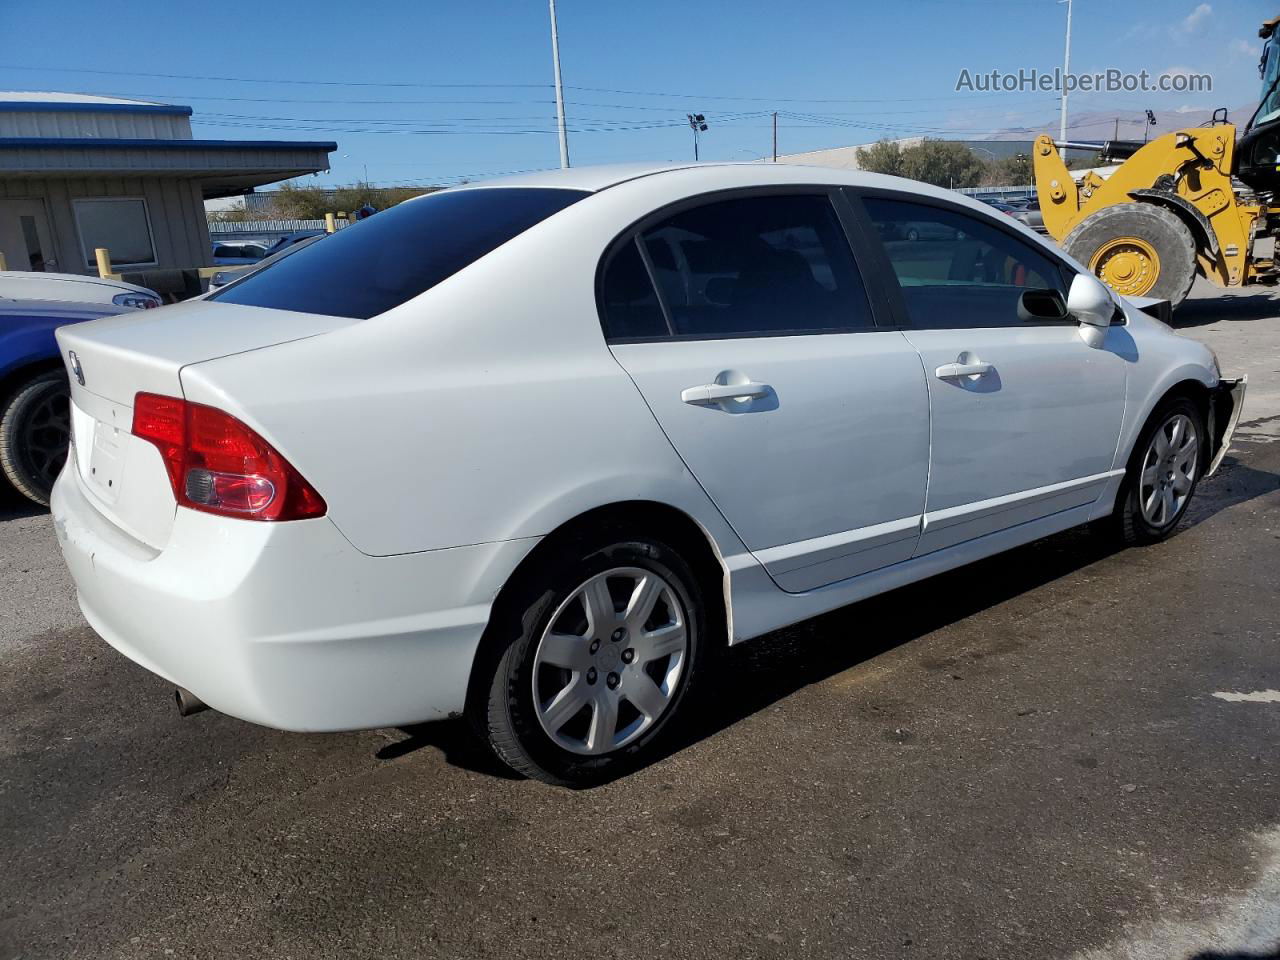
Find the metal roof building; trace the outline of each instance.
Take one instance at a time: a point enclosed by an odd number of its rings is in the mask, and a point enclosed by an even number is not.
[[[333,142],[199,140],[191,137],[191,107],[82,94],[0,91],[0,250],[9,269],[95,274],[95,247],[107,247],[115,271],[156,271],[209,265],[211,256],[203,200],[245,193],[254,187],[329,169],[328,154],[337,148]]]

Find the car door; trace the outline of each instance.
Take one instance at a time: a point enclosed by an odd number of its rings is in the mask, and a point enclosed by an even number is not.
[[[930,221],[948,230],[951,239],[880,242],[888,271],[897,281],[897,305],[905,334],[921,355],[927,379],[933,430],[926,514],[917,554],[926,553],[1097,500],[1110,478],[1124,410],[1127,361],[1113,348],[1119,337],[1093,347],[1081,337],[1077,322],[1064,317],[1069,267],[1012,229],[957,205],[905,195],[868,191],[861,193],[863,210],[880,238],[894,237],[896,223]]]
[[[916,352],[899,331],[878,328],[840,216],[828,190],[701,199],[661,213],[618,239],[602,264],[600,291],[602,318],[611,349],[634,382],[687,467],[749,549],[784,590],[800,592],[910,558],[915,548],[923,511],[928,458],[928,392]]]

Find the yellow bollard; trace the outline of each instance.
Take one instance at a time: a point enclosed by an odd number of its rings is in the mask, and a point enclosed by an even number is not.
[[[113,271],[112,271],[108,248],[100,247],[95,249],[97,265],[100,278],[108,279],[112,278]]]
[[[7,262],[3,251],[0,251],[0,271],[7,271]]]
[[[333,213],[325,213],[325,229],[327,233],[332,234],[336,232],[336,221]]]

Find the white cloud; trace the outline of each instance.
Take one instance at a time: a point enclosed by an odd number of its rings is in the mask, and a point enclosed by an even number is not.
[[[1208,3],[1201,3],[1180,23],[1179,30],[1185,34],[1192,34],[1201,28],[1212,13],[1212,6]]]
[[[1261,56],[1261,44],[1254,43],[1241,39],[1231,41],[1230,50],[1233,55],[1253,58],[1257,58]]]

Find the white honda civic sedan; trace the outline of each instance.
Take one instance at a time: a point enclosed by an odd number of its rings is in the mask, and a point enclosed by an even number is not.
[[[454,188],[403,203],[192,303],[62,328],[57,335],[72,380],[74,451],[52,494],[55,525],[88,623],[123,654],[178,686],[180,703],[298,732],[375,728],[466,714],[506,764],[549,782],[584,785],[615,776],[649,758],[715,680],[716,649],[1092,520],[1136,544],[1168,537],[1222,453],[1240,407],[1243,382],[1222,379],[1213,353],[1112,294],[1078,264],[1003,214],[945,191],[894,178],[798,166],[745,164],[650,168],[584,168]],[[937,226],[912,241],[902,224]]]

